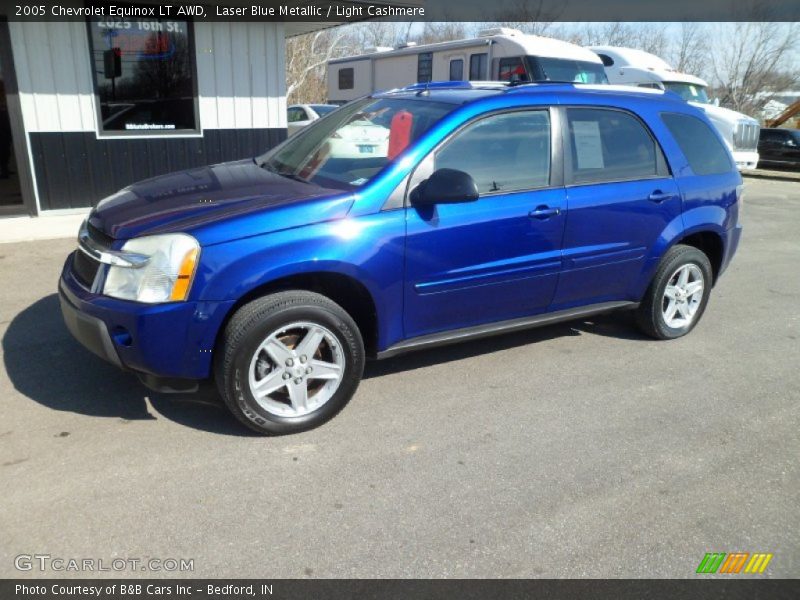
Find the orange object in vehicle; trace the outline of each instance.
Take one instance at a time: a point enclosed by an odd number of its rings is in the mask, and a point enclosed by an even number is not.
[[[387,159],[391,160],[401,153],[410,143],[411,131],[413,123],[413,116],[409,111],[401,110],[394,115],[391,121],[387,155]]]

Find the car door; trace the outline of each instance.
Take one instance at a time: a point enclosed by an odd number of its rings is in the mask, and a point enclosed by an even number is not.
[[[407,207],[406,267],[404,287],[404,330],[407,338],[448,330],[520,317],[544,311],[552,300],[561,264],[560,249],[564,223],[564,191],[561,180],[560,143],[554,152],[551,112],[545,109],[526,109],[483,116],[460,129],[422,162],[411,178],[410,190],[437,169],[448,168],[471,174],[481,196],[474,202]]]
[[[566,198],[568,213],[563,242],[563,269],[551,310],[559,310],[607,301],[634,300],[633,290],[654,245],[669,223],[681,214],[680,191],[670,174],[661,149],[646,125],[632,113],[616,109],[597,107],[563,108]]]

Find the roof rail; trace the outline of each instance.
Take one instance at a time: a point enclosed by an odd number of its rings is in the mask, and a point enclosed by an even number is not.
[[[479,89],[503,89],[509,86],[507,82],[489,81],[434,81],[430,82],[417,83],[391,91],[415,91],[438,90],[445,90],[452,89],[456,90]]]

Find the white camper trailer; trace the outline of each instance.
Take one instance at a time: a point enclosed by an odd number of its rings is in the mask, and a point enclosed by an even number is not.
[[[678,72],[657,56],[636,49],[605,46],[590,47],[603,62],[609,83],[663,89],[676,92],[689,102],[703,110],[721,134],[730,148],[739,169],[755,169],[759,159],[757,150],[760,128],[758,121],[743,114],[717,106],[707,95],[708,83],[698,77]]]
[[[526,34],[514,29],[496,28],[480,31],[478,38],[423,45],[409,44],[395,49],[379,47],[363,55],[331,60],[328,64],[328,102],[340,104],[377,91],[398,88],[413,84],[434,81],[552,81],[588,83],[606,83],[606,77],[602,63],[594,53],[577,45],[554,39]]]

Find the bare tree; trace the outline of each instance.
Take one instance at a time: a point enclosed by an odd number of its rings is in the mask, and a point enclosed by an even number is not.
[[[421,33],[412,40],[419,44],[426,44],[456,40],[465,38],[467,34],[466,24],[462,22],[430,22],[425,24]]]
[[[708,54],[707,31],[701,23],[682,22],[680,26],[680,31],[675,42],[670,60],[675,69],[681,72],[701,76],[705,73],[708,63]]]
[[[486,25],[493,27],[508,27],[517,29],[527,34],[555,37],[559,37],[558,33],[560,29],[554,24],[563,11],[553,8],[553,3],[547,3],[543,0],[516,0],[515,4],[508,9],[498,14],[500,20]]]
[[[630,24],[618,22],[599,24],[588,24],[567,36],[568,41],[584,46],[594,46],[598,45],[628,47],[637,49],[663,57],[668,46],[668,38],[664,28],[661,24],[649,23]]]
[[[343,28],[334,28],[319,31],[315,33],[296,36],[286,39],[286,64],[287,98],[290,103],[323,102],[326,94],[325,77],[326,65],[329,60],[343,54],[346,49],[344,42],[346,38],[347,31]]]
[[[722,104],[745,114],[758,115],[764,104],[768,102],[775,93],[797,84],[800,79],[796,69],[788,70],[793,63],[798,45],[797,37],[800,32],[797,23],[773,23],[761,21],[757,22],[738,22],[727,35],[718,35],[719,42],[713,55],[712,68],[714,79]],[[754,14],[758,16],[758,8]]]
[[[371,48],[382,47],[394,47],[406,41],[413,22],[396,22],[375,20],[367,22],[354,24],[344,27],[349,46],[361,51]]]

